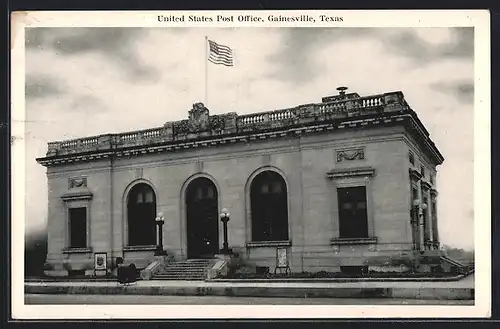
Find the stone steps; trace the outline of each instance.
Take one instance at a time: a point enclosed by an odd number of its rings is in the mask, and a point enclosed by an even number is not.
[[[213,264],[214,260],[212,259],[204,259],[202,260],[191,260],[175,262],[168,263],[168,265],[162,269],[157,273],[154,276],[155,279],[164,280],[202,280],[206,279],[207,271],[209,267]]]
[[[178,275],[164,275],[158,274],[153,277],[157,280],[177,280],[196,281],[201,281],[205,280],[205,275],[193,275],[189,276],[183,275],[176,276]]]
[[[179,269],[178,268],[170,269],[167,268],[167,269],[160,271],[159,274],[165,275],[169,274],[173,275],[180,274],[188,274],[188,273],[192,275],[204,275],[205,273],[205,269],[196,269],[188,271]]]
[[[203,267],[208,265],[212,262],[202,262],[204,263],[198,262],[194,263],[190,262],[172,262],[168,263],[169,266],[186,267]]]

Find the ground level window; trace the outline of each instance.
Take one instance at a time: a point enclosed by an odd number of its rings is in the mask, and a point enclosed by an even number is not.
[[[70,233],[69,238],[69,248],[87,248],[87,209],[84,207],[80,207],[78,208],[69,208],[69,229]]]
[[[366,186],[360,187],[337,188],[339,211],[339,238],[364,238],[368,237],[368,224],[367,213],[366,190]]]

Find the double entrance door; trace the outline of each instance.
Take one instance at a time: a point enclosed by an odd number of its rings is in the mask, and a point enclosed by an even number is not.
[[[189,259],[202,258],[212,258],[219,250],[218,203],[217,189],[212,181],[206,178],[197,178],[190,183],[186,192],[187,237],[187,255]]]

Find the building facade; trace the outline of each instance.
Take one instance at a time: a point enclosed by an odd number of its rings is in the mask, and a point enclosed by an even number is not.
[[[243,115],[232,113],[212,116],[202,103],[193,104],[188,119],[167,123],[160,127],[147,130],[97,136],[49,143],[46,156],[36,160],[48,169],[48,239],[47,272],[53,275],[67,275],[73,273],[93,274],[95,253],[106,253],[107,268],[114,268],[117,257],[144,269],[152,260],[159,241],[155,218],[161,216],[165,221],[162,230],[162,243],[168,254],[179,260],[215,257],[223,245],[223,226],[218,215],[224,207],[231,213],[226,232],[229,246],[246,265],[274,270],[277,259],[277,248],[286,249],[290,268],[293,272],[381,270],[403,269],[417,254],[439,254],[437,206],[436,167],[444,161],[425,128],[399,91],[365,97],[340,89],[340,94],[323,98],[321,102],[281,110]]]

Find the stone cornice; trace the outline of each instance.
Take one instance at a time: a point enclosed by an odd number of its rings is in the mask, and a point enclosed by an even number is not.
[[[155,245],[143,245],[141,246],[125,246],[123,247],[123,251],[128,252],[134,252],[149,251],[153,251],[157,249],[157,246]]]
[[[140,147],[116,149],[112,151],[93,153],[87,152],[41,158],[36,159],[40,164],[48,166],[78,162],[92,161],[98,159],[113,157],[118,157],[139,156],[144,154],[148,154],[168,152],[174,152],[192,149],[208,147],[215,147],[223,145],[229,145],[243,142],[243,143],[280,138],[292,138],[310,134],[331,132],[335,130],[340,130],[358,128],[364,128],[382,125],[395,124],[405,119],[398,117],[387,117],[382,120],[380,119],[366,118],[362,120],[335,122],[310,126],[293,127],[279,131],[261,132],[251,134],[239,135],[220,136],[209,138],[157,145],[153,144]]]
[[[88,200],[92,199],[93,195],[91,191],[86,190],[84,191],[83,191],[67,193],[61,196],[61,199],[66,202],[68,201],[83,200]]]
[[[331,179],[335,179],[351,177],[364,176],[373,176],[375,173],[375,169],[371,167],[357,167],[355,168],[339,169],[335,169],[327,173],[327,177]]]
[[[246,242],[246,247],[249,248],[271,247],[284,247],[291,246],[292,244],[291,240],[287,240],[283,241],[252,241]]]
[[[63,254],[73,254],[80,253],[78,254],[87,253],[92,253],[92,248],[88,247],[84,248],[75,248],[67,247],[69,248],[64,248],[62,251]]]
[[[349,245],[368,244],[376,244],[378,241],[377,237],[367,237],[365,238],[332,238],[330,241],[330,245]]]
[[[289,109],[238,116],[235,112],[222,115],[210,116],[203,104],[195,104],[188,120],[167,123],[162,127],[127,133],[102,135],[74,140],[50,143],[46,157],[36,159],[41,165],[50,166],[103,159],[135,156],[165,152],[173,152],[201,148],[206,148],[280,138],[293,138],[312,134],[327,133],[349,129],[364,129],[377,126],[404,125],[437,163],[442,162],[442,156],[429,138],[427,132],[414,112],[409,108],[400,92],[335,101],[328,103],[308,104]]]
[[[444,159],[443,155],[439,151],[433,141],[430,139],[429,134],[419,119],[417,115],[414,111],[410,111],[407,115],[413,119],[406,122],[408,131],[412,134],[416,141],[418,145],[420,145],[425,152],[427,152],[431,159],[434,163],[435,166],[443,163]]]

